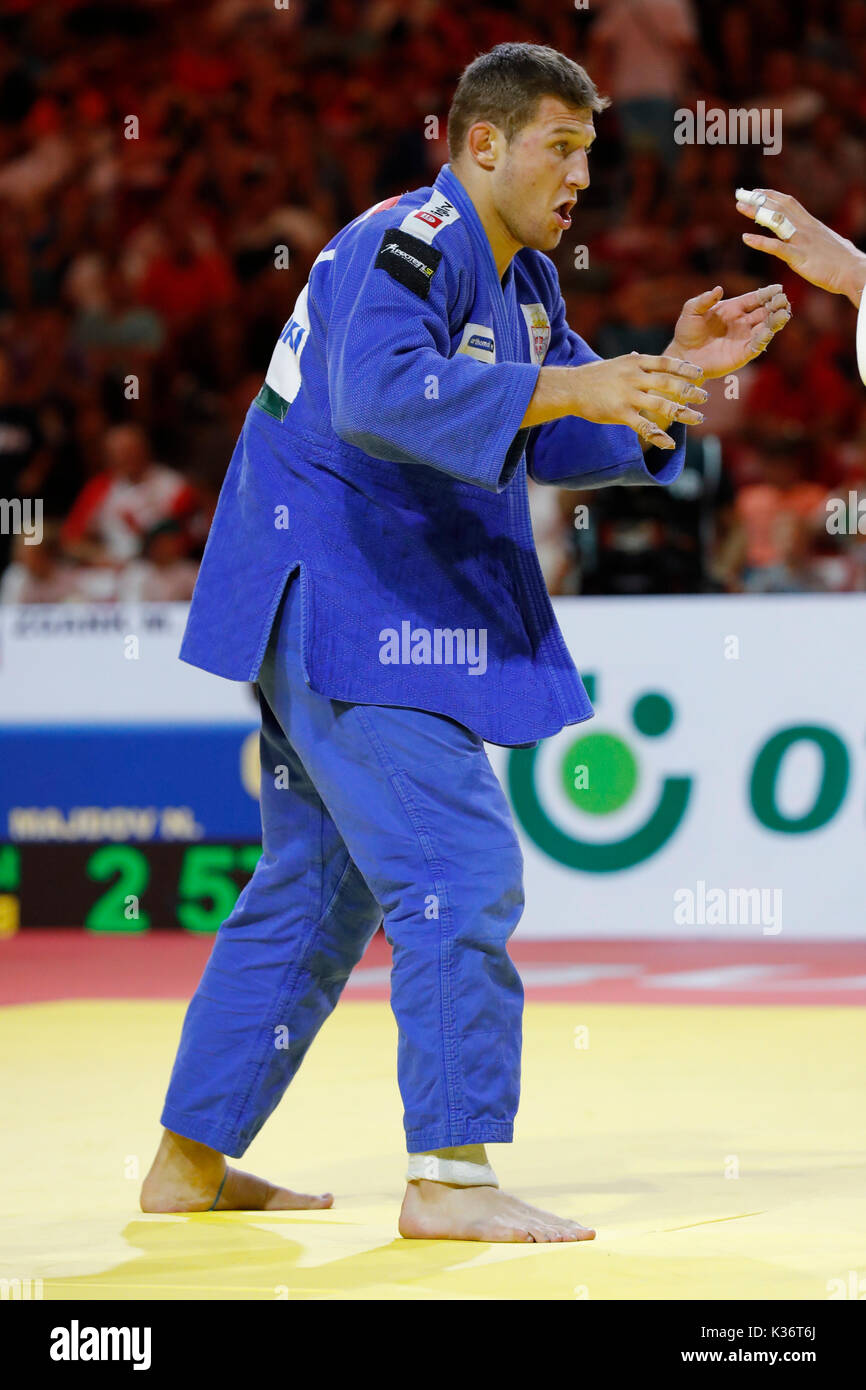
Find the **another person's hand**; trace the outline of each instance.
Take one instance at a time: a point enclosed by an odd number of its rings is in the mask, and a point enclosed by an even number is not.
[[[728,300],[722,298],[724,290],[718,286],[688,300],[683,307],[675,328],[673,339],[666,350],[668,354],[685,357],[701,366],[707,378],[721,377],[737,371],[764,351],[772,339],[791,319],[791,307],[781,285],[774,284]]]
[[[858,307],[866,281],[866,256],[850,241],[840,236],[809,213],[794,197],[771,189],[757,189],[753,192],[764,197],[763,206],[771,212],[781,212],[795,228],[790,239],[782,240],[775,236],[744,232],[742,240],[749,246],[777,257],[807,281],[829,292],[845,295]],[[736,201],[737,211],[754,221],[758,208],[753,203]]]

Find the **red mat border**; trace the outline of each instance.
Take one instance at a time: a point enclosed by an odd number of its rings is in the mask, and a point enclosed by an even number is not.
[[[866,1006],[866,945],[865,941],[787,942],[777,937],[749,941],[640,940],[512,941],[510,953],[523,974],[528,1000],[663,1004],[744,1004]],[[141,936],[101,935],[72,929],[26,929],[0,942],[0,1006],[72,999],[188,999],[194,991],[214,940],[176,931],[151,932]],[[347,998],[387,1000],[390,952],[382,932],[377,934],[346,990]],[[585,973],[579,981],[550,979],[550,972],[574,970],[575,966]],[[737,980],[726,973],[737,969]]]

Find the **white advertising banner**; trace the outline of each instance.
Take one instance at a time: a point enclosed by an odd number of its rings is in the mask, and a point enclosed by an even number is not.
[[[177,659],[189,606],[185,603],[68,603],[0,606],[0,726],[40,723],[51,724],[242,723],[258,719],[258,706],[249,685],[218,679]]]
[[[520,935],[539,938],[572,937],[758,939],[866,939],[866,595],[560,599],[555,605],[562,630],[593,701],[597,716],[530,749],[488,751],[510,799],[525,856],[527,905]],[[201,730],[258,723],[258,710],[250,685],[215,678],[177,660],[187,605],[103,605],[0,608],[0,731],[68,731],[73,743],[82,725],[142,738],[141,726],[195,725]],[[222,775],[224,800],[250,798],[249,777]],[[174,781],[184,775],[172,744]],[[24,768],[35,744],[23,748]]]
[[[866,938],[866,595],[562,600],[555,605],[563,633],[593,700],[595,719],[566,729],[534,750],[491,749],[491,758],[509,793],[525,854],[527,908],[519,933],[533,937],[701,937],[716,939]]]

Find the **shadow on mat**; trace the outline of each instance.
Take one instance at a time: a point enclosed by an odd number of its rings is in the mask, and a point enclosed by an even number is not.
[[[491,1248],[487,1242],[406,1241],[399,1237],[371,1250],[338,1257],[316,1266],[297,1268],[299,1259],[311,1253],[311,1240],[298,1241],[259,1227],[261,1223],[290,1213],[200,1213],[190,1216],[130,1221],[121,1236],[141,1253],[101,1272],[71,1278],[45,1279],[46,1289],[56,1285],[58,1297],[87,1297],[89,1288],[94,1298],[147,1297],[171,1296],[195,1299],[220,1296],[268,1299],[291,1298],[294,1292],[325,1297],[381,1286],[410,1285],[467,1262]],[[335,1227],[322,1224],[315,1236],[316,1258],[327,1252],[326,1241]],[[303,1212],[305,1230],[317,1224]],[[287,1233],[294,1222],[280,1221]]]

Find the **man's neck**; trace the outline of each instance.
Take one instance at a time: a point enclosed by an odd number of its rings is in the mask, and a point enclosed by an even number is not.
[[[522,248],[511,235],[493,204],[487,179],[470,165],[450,164],[451,172],[458,180],[472,202],[489,242],[500,281],[504,276],[514,256]]]

